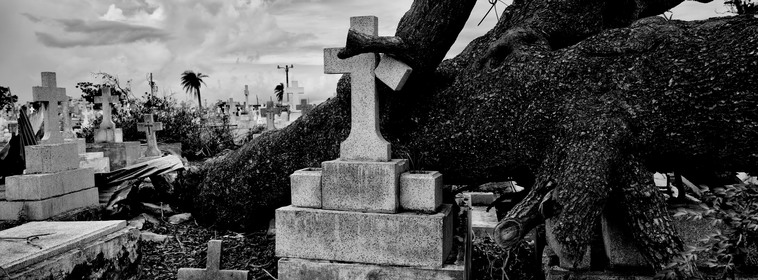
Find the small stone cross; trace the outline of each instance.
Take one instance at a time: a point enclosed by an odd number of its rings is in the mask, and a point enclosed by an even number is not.
[[[114,129],[116,124],[112,121],[111,112],[111,103],[115,103],[119,101],[119,97],[111,95],[111,88],[108,86],[102,86],[101,89],[101,96],[95,96],[94,100],[96,104],[102,104],[103,118],[101,123],[99,127],[101,129]]]
[[[248,271],[236,270],[220,270],[220,260],[222,240],[210,240],[208,243],[207,260],[206,269],[190,268],[180,268],[177,275],[178,280],[206,280],[210,279],[219,280],[244,280],[248,279]]]
[[[265,114],[267,119],[267,130],[271,130],[276,129],[274,125],[274,115],[277,114],[281,114],[282,110],[282,108],[275,105],[273,101],[268,101],[266,104],[266,108],[264,108],[260,109],[261,114]]]
[[[297,110],[301,110],[303,116],[309,112],[313,109],[314,105],[308,104],[308,103],[307,99],[301,99],[301,102],[296,107]]]
[[[351,161],[374,161],[385,162],[390,160],[391,148],[390,143],[383,138],[379,130],[379,111],[375,78],[375,70],[378,60],[377,53],[366,53],[354,56],[343,60],[336,57],[342,48],[326,48],[324,52],[324,72],[328,74],[351,74],[351,128],[349,136],[340,146],[340,159]],[[378,36],[378,18],[373,16],[350,17],[350,29],[371,36]]]
[[[61,102],[67,101],[68,98],[65,92],[65,88],[57,88],[56,75],[54,72],[41,72],[41,78],[42,82],[41,86],[33,86],[33,101],[40,101],[46,103],[45,121],[45,132],[41,142],[48,144],[55,144],[63,142],[63,136],[60,130],[60,120],[58,103]]]
[[[145,152],[145,157],[157,156],[161,156],[161,153],[157,145],[156,132],[163,130],[163,122],[154,122],[153,115],[151,114],[147,114],[143,116],[143,123],[138,123],[138,131],[146,133],[147,143],[147,148]]]

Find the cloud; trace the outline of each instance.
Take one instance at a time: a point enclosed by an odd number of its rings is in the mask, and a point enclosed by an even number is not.
[[[97,20],[67,19],[55,19],[47,20],[28,14],[24,15],[33,22],[44,22],[63,29],[63,34],[37,31],[35,34],[38,40],[46,46],[57,48],[67,48],[85,46],[102,46],[122,44],[145,41],[166,40],[170,38],[169,33],[163,30],[156,28],[129,24],[115,21]]]

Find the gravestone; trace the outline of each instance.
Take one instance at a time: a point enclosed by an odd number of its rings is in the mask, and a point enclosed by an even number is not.
[[[77,138],[77,137],[73,130],[72,122],[71,109],[75,106],[71,106],[71,101],[67,95],[64,100],[61,104],[62,109],[63,129],[62,134],[64,138],[64,141],[76,142],[79,154],[86,154],[86,143],[84,138]]]
[[[147,148],[144,154],[145,157],[152,157],[161,156],[162,154],[157,145],[156,131],[163,131],[163,122],[154,122],[153,114],[145,114],[143,117],[143,123],[138,123],[138,131],[145,132],[147,140]]]
[[[267,124],[266,130],[275,130],[276,128],[274,124],[274,115],[278,115],[282,113],[282,108],[278,106],[275,105],[273,101],[268,101],[265,108],[260,109],[261,114],[266,114]]]
[[[105,86],[101,88],[102,96],[95,96],[95,102],[102,105],[102,121],[99,127],[96,131],[95,139],[95,143],[87,143],[87,152],[102,152],[109,160],[109,170],[117,170],[129,165],[135,164],[142,154],[140,143],[137,141],[124,142],[122,130],[116,127],[112,120],[111,111],[111,103],[118,102],[118,96],[111,96],[111,87]]]
[[[243,111],[245,114],[249,114],[249,97],[248,99],[249,94],[248,85],[245,85],[245,88],[243,94],[245,95],[245,99]]]
[[[68,99],[65,92],[65,88],[57,88],[56,75],[54,72],[42,72],[42,81],[41,86],[33,86],[33,100],[41,102],[45,105],[44,128],[44,135],[42,139],[42,143],[51,144],[63,143],[63,135],[60,130],[60,126],[61,122],[58,104]]]
[[[223,280],[246,280],[248,275],[248,271],[234,270],[220,270],[220,261],[222,240],[210,240],[208,243],[208,247],[206,259],[206,269],[190,268],[180,268],[177,274],[177,280],[204,280],[208,279]]]
[[[296,109],[301,111],[303,116],[304,115],[305,115],[311,111],[315,106],[310,104],[308,104],[308,100],[306,99],[301,99],[301,103],[296,106]]]
[[[441,203],[442,177],[438,172],[429,172],[410,181],[401,179],[401,175],[409,174],[407,160],[390,159],[390,145],[378,131],[379,116],[374,70],[377,66],[377,55],[372,53],[362,54],[344,60],[337,58],[338,49],[325,49],[325,73],[351,73],[351,133],[341,145],[339,159],[323,162],[321,169],[306,168],[291,174],[291,194],[307,197],[291,197],[293,205],[276,209],[276,254],[279,258],[279,280],[306,279],[366,279],[440,279],[466,279],[466,266],[447,263],[453,248],[453,214],[451,205]],[[378,18],[371,16],[350,18],[351,29],[372,36],[377,36]],[[401,193],[413,194],[427,199],[401,200]],[[399,73],[388,68],[387,76]],[[418,206],[425,209],[418,212]]]
[[[45,122],[47,141],[39,145],[24,146],[26,168],[23,175],[10,176],[5,178],[6,185],[0,203],[0,220],[16,220],[22,217],[32,220],[42,220],[70,210],[98,204],[98,192],[94,185],[94,170],[87,168],[80,168],[79,156],[77,143],[64,141],[58,128],[60,123],[57,112],[57,100],[64,100],[61,96],[65,96],[65,89],[56,87],[54,72],[42,72],[42,87],[33,87],[33,94],[34,101],[48,102]]]
[[[126,221],[92,221],[88,222],[31,222],[0,232],[0,270],[2,279],[90,279],[90,275],[106,275],[117,276],[121,279],[135,279],[139,271],[139,231],[133,228],[126,228]]]

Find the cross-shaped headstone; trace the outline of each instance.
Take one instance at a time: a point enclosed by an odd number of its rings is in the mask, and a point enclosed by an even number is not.
[[[178,280],[207,280],[211,279],[218,280],[244,280],[248,279],[248,271],[236,270],[220,270],[220,260],[222,240],[210,240],[208,243],[207,260],[206,269],[190,268],[180,268],[177,275]]]
[[[377,54],[373,53],[360,54],[343,60],[337,56],[342,48],[326,48],[324,52],[324,72],[328,74],[351,74],[351,128],[349,136],[340,146],[340,156],[341,160],[372,161],[380,161],[385,162],[390,160],[391,148],[390,143],[383,138],[379,130],[379,113],[374,69],[377,65]],[[373,36],[378,36],[378,18],[373,16],[351,17],[350,22],[351,30]]]
[[[54,72],[41,72],[41,78],[42,82],[41,86],[33,86],[33,100],[46,103],[46,108],[44,124],[45,132],[41,142],[48,144],[63,143],[63,136],[60,130],[60,119],[58,107],[58,103],[67,100],[68,98],[65,93],[65,88],[57,88],[56,75]]]
[[[231,97],[227,103],[227,106],[229,110],[230,115],[236,115],[238,111],[237,105],[239,104],[238,102],[234,102],[232,97]]]
[[[298,81],[292,81],[291,84],[291,86],[286,88],[285,92],[287,95],[287,102],[290,102],[290,100],[289,96],[291,95],[300,94],[304,94],[304,88],[298,86]]]
[[[151,114],[147,114],[143,116],[143,123],[138,123],[138,131],[146,133],[147,143],[147,148],[145,152],[145,157],[157,156],[161,156],[161,153],[157,145],[156,132],[163,130],[163,122],[154,122],[153,115]]]
[[[301,99],[301,102],[296,107],[297,110],[301,110],[303,116],[304,115],[311,111],[313,109],[314,105],[308,104],[308,103],[307,99]]]
[[[265,108],[260,109],[261,114],[265,114],[267,119],[267,130],[271,130],[276,129],[274,125],[274,115],[277,114],[281,114],[282,108],[278,106],[274,105],[274,101],[268,101]]]
[[[119,97],[111,95],[111,88],[108,86],[102,86],[101,89],[101,96],[95,96],[94,101],[98,104],[102,104],[103,119],[99,127],[101,129],[114,129],[116,124],[112,121],[111,112],[111,103],[115,103],[119,101]]]

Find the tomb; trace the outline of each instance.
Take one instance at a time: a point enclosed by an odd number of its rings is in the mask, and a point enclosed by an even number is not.
[[[33,87],[33,100],[46,103],[45,122],[45,131],[42,144],[24,147],[26,166],[24,174],[6,177],[6,183],[4,191],[0,197],[0,220],[15,220],[19,219],[42,220],[73,209],[90,206],[98,205],[98,191],[94,183],[94,170],[90,168],[80,168],[80,158],[76,142],[68,142],[63,139],[59,124],[61,119],[57,112],[57,104],[65,95],[65,89],[56,87],[55,73],[49,72],[42,72],[42,87]]]
[[[118,96],[111,96],[111,88],[105,85],[101,90],[102,96],[95,96],[95,102],[102,104],[103,119],[95,135],[95,143],[87,143],[87,152],[102,152],[109,160],[110,170],[116,170],[135,163],[142,156],[142,151],[139,142],[124,142],[122,132],[120,128],[116,128],[111,116],[111,103],[118,102]]]
[[[458,254],[453,252],[453,206],[441,202],[442,175],[438,172],[408,172],[408,160],[390,158],[391,147],[379,132],[377,95],[374,71],[377,64],[377,56],[371,53],[358,55],[343,60],[336,57],[339,49],[325,49],[325,73],[351,73],[351,130],[347,139],[340,144],[340,159],[323,162],[322,169],[306,168],[291,175],[292,205],[276,209],[276,254],[279,258],[279,280],[304,279],[376,279],[376,275],[382,275],[382,279],[466,279],[467,266],[448,262]],[[378,19],[372,16],[351,18],[351,29],[377,37]],[[388,68],[386,76],[405,75]]]

